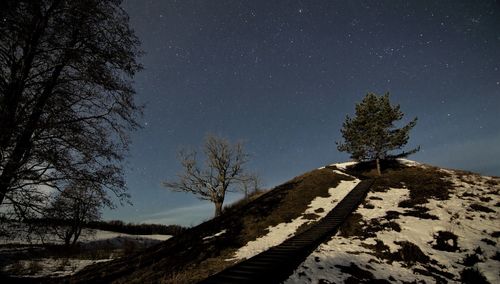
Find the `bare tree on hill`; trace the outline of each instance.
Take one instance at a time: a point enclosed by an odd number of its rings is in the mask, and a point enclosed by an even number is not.
[[[128,132],[139,127],[136,121],[142,110],[134,102],[134,91],[130,81],[142,66],[136,61],[140,54],[138,40],[128,25],[128,15],[120,6],[121,1],[79,0],[3,0],[0,11],[0,205],[14,209],[20,216],[41,210],[40,205],[48,195],[39,188],[65,189],[73,180],[91,182],[111,191],[121,198],[126,197],[124,180],[120,164],[129,143]]]
[[[228,140],[212,135],[208,135],[205,141],[203,151],[205,155],[205,165],[201,168],[197,160],[197,155],[196,151],[186,151],[184,150],[179,153],[179,158],[182,167],[182,171],[178,176],[177,181],[167,181],[163,182],[164,186],[174,191],[194,193],[199,199],[211,201],[215,205],[215,217],[221,215],[224,201],[227,192],[231,190],[244,178],[244,166],[249,156],[244,152],[242,143],[231,144]]]

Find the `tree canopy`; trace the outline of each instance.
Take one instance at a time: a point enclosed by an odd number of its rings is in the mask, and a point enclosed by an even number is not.
[[[409,151],[395,154],[391,151],[400,150],[408,143],[410,130],[416,125],[417,118],[415,118],[400,128],[396,127],[395,123],[403,118],[404,114],[400,109],[400,105],[391,105],[389,98],[389,92],[382,96],[370,93],[364,97],[362,102],[356,104],[355,111],[355,117],[346,116],[341,132],[344,139],[344,142],[337,142],[338,150],[350,153],[353,159],[361,161],[367,161],[376,160],[378,173],[380,174],[380,167],[379,160],[408,156],[418,151],[418,147]]]
[[[120,164],[128,145],[128,132],[139,127],[136,120],[141,111],[134,101],[134,91],[130,81],[141,67],[137,60],[140,54],[139,41],[128,25],[128,14],[120,7],[121,1],[81,0],[7,0],[2,2],[0,15],[0,205],[8,204],[21,214],[26,214],[44,198],[40,187],[62,190],[75,180],[93,184],[93,188],[103,187],[110,190],[119,196],[125,197],[123,176]]]

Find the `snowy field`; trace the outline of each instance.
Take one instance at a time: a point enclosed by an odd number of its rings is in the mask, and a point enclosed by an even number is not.
[[[79,271],[85,267],[92,264],[109,261],[122,254],[128,250],[132,250],[138,247],[148,247],[171,238],[171,235],[134,235],[98,230],[92,230],[93,232],[84,232],[82,236],[79,240],[80,246],[84,251],[91,251],[89,258],[88,254],[85,258],[73,257],[30,257],[30,254],[39,255],[36,253],[44,250],[40,243],[47,243],[47,240],[33,239],[29,241],[24,238],[9,240],[2,240],[0,247],[0,258],[7,258],[16,255],[24,255],[29,257],[10,263],[1,269],[11,275],[17,275],[25,277],[56,277],[70,275]],[[100,253],[97,248],[101,248],[102,246],[116,252],[106,253]],[[56,244],[61,244],[61,241],[53,239],[49,243]]]
[[[125,240],[135,240],[141,242],[154,242],[167,240],[172,236],[168,235],[162,235],[158,234],[148,235],[135,235],[99,230],[88,230],[84,229],[81,236],[78,240],[79,243],[86,244],[96,242],[122,242]],[[20,231],[18,237],[12,239],[4,238],[0,238],[0,251],[1,249],[1,245],[32,245],[48,243],[55,244],[64,244],[59,238],[45,236],[39,237],[35,236],[31,236],[31,238],[26,237],[22,231]]]
[[[491,283],[500,283],[500,233],[499,210],[500,198],[499,191],[500,179],[471,174],[459,175],[455,171],[443,170],[451,176],[450,180],[454,187],[448,200],[430,200],[424,205],[426,213],[438,217],[429,219],[402,215],[411,208],[398,207],[401,201],[409,199],[409,190],[405,188],[391,188],[385,192],[370,192],[367,198],[371,206],[360,207],[356,212],[362,216],[360,223],[368,224],[374,220],[379,223],[389,222],[387,211],[399,217],[389,220],[398,224],[393,227],[399,227],[400,231],[386,228],[375,232],[375,237],[365,238],[356,236],[344,237],[338,234],[326,243],[319,246],[299,267],[285,283],[343,283],[349,279],[348,283],[357,283],[373,279],[382,279],[389,283],[413,283],[417,282],[436,283],[443,279],[448,282],[460,282],[461,273],[466,268],[478,271]],[[444,251],[436,245],[436,236],[445,232],[450,233],[457,238],[457,248]],[[418,247],[425,256],[413,251],[413,255],[428,261],[413,262],[403,261],[406,254],[401,247],[409,241]],[[406,166],[421,166],[411,161],[405,161]],[[453,240],[446,240],[446,245],[453,248]],[[395,256],[393,260],[383,256]]]

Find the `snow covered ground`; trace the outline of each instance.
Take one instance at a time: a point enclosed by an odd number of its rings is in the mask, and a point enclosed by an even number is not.
[[[101,256],[97,250],[91,260],[87,257],[83,259],[77,257],[35,257],[14,262],[1,269],[13,275],[21,275],[24,277],[46,277],[44,276],[56,277],[70,275],[77,272],[87,266],[93,264],[112,260],[117,253],[111,253],[108,257],[102,258],[105,254]],[[147,247],[168,239],[173,236],[167,235],[134,235],[98,230],[94,230],[95,232],[91,234],[86,232],[79,241],[84,250],[92,251],[93,248],[106,247],[117,250],[132,249],[138,246],[143,247]],[[4,247],[0,247],[0,256],[11,256],[17,253],[30,254],[31,251],[43,251],[43,246],[31,247],[28,245],[39,244],[42,242],[38,239],[33,239],[29,242],[24,239],[17,239],[15,240],[3,240]],[[60,243],[60,241],[54,241],[50,243]],[[11,244],[16,244],[16,247],[12,247]]]
[[[299,267],[285,283],[343,283],[349,279],[352,284],[374,279],[381,279],[396,283],[408,283],[416,281],[428,283],[435,283],[443,279],[449,282],[460,282],[461,273],[466,269],[478,270],[491,283],[500,283],[500,223],[498,219],[500,202],[500,179],[469,174],[459,174],[453,171],[443,170],[450,174],[454,189],[447,200],[431,200],[423,205],[425,212],[437,218],[423,218],[402,215],[412,208],[403,208],[398,206],[401,201],[409,199],[409,190],[405,188],[391,188],[385,192],[370,192],[367,198],[370,206],[361,207],[355,212],[362,216],[361,223],[366,224],[393,222],[392,226],[385,226],[383,230],[376,231],[374,236],[366,238],[355,236],[345,237],[338,234],[329,241],[319,246]],[[456,236],[458,249],[446,251],[437,246],[437,236],[446,232]],[[405,160],[407,166],[422,166],[417,163]],[[425,256],[418,253],[411,244],[417,246]],[[448,240],[445,245],[452,247],[454,241]],[[388,216],[398,216],[393,219]]]
[[[135,241],[147,245],[158,243],[158,242],[167,240],[173,236],[169,235],[154,234],[150,235],[135,235],[113,232],[107,231],[97,230],[95,235],[89,235],[81,240],[83,243],[106,242],[117,242],[117,246],[125,241]]]
[[[168,235],[162,235],[158,234],[148,235],[135,235],[99,230],[88,230],[84,229],[81,236],[78,241],[84,244],[88,243],[105,241],[108,242],[114,241],[119,243],[126,239],[139,241],[144,242],[159,241],[163,241],[168,239],[172,236]],[[60,244],[64,243],[59,239],[54,237],[50,237],[45,236],[41,239],[35,236],[31,236],[31,238],[27,238],[21,233],[18,237],[14,239],[8,238],[0,238],[0,245],[13,244],[21,245],[40,244],[47,243]]]
[[[22,260],[7,266],[2,270],[9,271],[10,274],[15,275],[19,272],[19,275],[25,277],[44,277],[48,276],[53,277],[59,277],[71,275],[81,270],[85,267],[92,264],[109,261],[113,259],[101,259],[95,260],[83,259],[61,258],[40,258],[42,259],[26,260]]]
[[[341,181],[337,187],[328,189],[330,196],[326,197],[317,197],[311,201],[306,211],[299,217],[287,223],[283,223],[267,228],[268,232],[267,234],[253,241],[248,242],[245,246],[237,250],[233,258],[227,259],[229,261],[240,260],[249,258],[272,247],[280,244],[289,238],[295,235],[298,228],[304,224],[311,222],[316,222],[328,214],[337,204],[341,200],[360,182],[358,179],[351,181]],[[317,216],[314,220],[307,216]]]

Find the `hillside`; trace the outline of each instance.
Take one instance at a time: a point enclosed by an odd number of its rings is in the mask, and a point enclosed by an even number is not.
[[[377,278],[380,283],[398,283],[422,280],[426,282],[459,281],[461,277],[478,277],[478,271],[487,278],[490,283],[498,283],[500,266],[498,240],[500,229],[497,220],[500,201],[499,191],[500,179],[490,177],[483,177],[470,173],[442,169],[405,161],[383,165],[386,169],[383,176],[377,179],[363,205],[344,223],[339,233],[323,244],[299,267],[286,283],[357,283]],[[193,283],[282,242],[286,239],[312,226],[336,205],[359,180],[372,174],[360,165],[338,164],[315,170],[298,177],[264,194],[257,196],[227,209],[223,215],[186,231],[175,237],[141,252],[104,264],[88,267],[69,280],[74,283],[94,282],[109,283],[144,283],[159,282],[166,283]]]
[[[320,246],[311,254],[285,283],[357,283],[369,281],[376,283],[441,283],[454,282],[477,283],[500,283],[500,224],[498,220],[500,203],[500,178],[480,176],[469,172],[446,170],[406,161],[407,168],[396,169],[386,172],[382,178],[377,179],[365,201],[344,224],[339,233]]]
[[[150,283],[160,280],[165,283],[192,283],[203,279],[212,274],[232,265],[242,259],[257,253],[283,241],[289,236],[307,229],[329,211],[357,182],[354,178],[339,172],[335,173],[329,169],[318,169],[297,177],[286,183],[268,192],[237,204],[226,210],[223,215],[194,227],[159,245],[152,247],[141,253],[85,269],[71,280],[76,283],[92,282],[137,283]],[[255,242],[258,238],[263,241]]]

